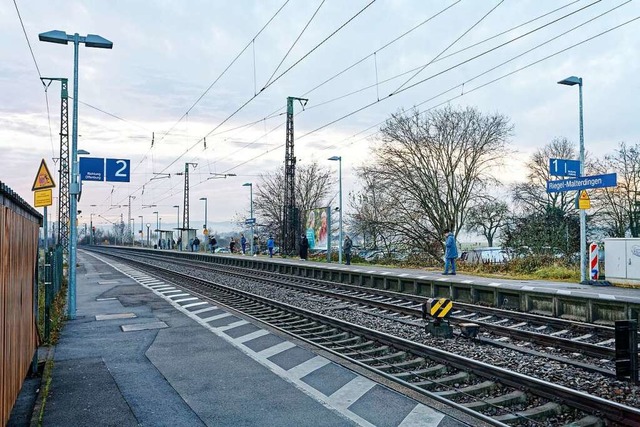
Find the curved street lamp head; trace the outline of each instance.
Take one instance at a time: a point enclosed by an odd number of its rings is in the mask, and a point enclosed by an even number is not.
[[[207,197],[202,197],[198,200],[206,201],[207,199]]]
[[[566,85],[571,86],[578,84],[578,85],[582,85],[582,78],[574,76],[572,76],[558,82],[558,84]]]
[[[242,185],[242,186],[246,186],[251,187],[252,185],[252,183],[248,182],[243,184]]]
[[[77,150],[77,154],[80,155],[90,155],[90,152],[87,151],[82,149],[78,149],[80,150]]]
[[[155,214],[158,214],[160,212],[157,211],[155,211],[151,213]]]
[[[172,206],[175,208],[179,208],[181,206],[177,205]]]
[[[328,159],[328,160],[333,161],[339,161],[341,160],[341,156],[333,156],[329,158]]]

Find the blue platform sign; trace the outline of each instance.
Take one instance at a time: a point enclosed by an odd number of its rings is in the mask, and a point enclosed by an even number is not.
[[[578,191],[588,189],[610,187],[617,187],[617,174],[615,173],[610,174],[587,176],[563,180],[551,181],[547,181],[547,192],[550,193],[570,191]]]
[[[112,159],[106,158],[106,181],[115,182],[130,182],[130,159]]]
[[[254,225],[256,223],[256,219],[254,218],[248,218],[246,219],[245,220],[245,225]]]
[[[104,181],[104,158],[80,157],[80,162],[79,166],[80,172],[80,176],[82,181]]]
[[[552,157],[549,161],[549,167],[550,175],[554,176],[573,177],[580,177],[580,160],[558,159],[553,159]]]

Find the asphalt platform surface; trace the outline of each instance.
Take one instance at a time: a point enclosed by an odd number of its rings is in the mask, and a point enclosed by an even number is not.
[[[429,406],[412,399],[248,321],[163,281],[96,255],[80,251],[77,281],[77,318],[67,322],[53,354],[52,383],[46,400],[43,426],[311,426],[456,426],[469,425],[449,416],[453,411],[442,405]]]

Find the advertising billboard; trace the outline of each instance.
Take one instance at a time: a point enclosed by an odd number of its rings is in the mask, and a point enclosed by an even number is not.
[[[330,209],[328,207],[311,209],[306,211],[305,229],[305,233],[309,242],[309,250],[328,250],[329,240]]]

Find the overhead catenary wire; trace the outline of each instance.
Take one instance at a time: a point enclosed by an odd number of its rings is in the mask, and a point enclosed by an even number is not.
[[[42,75],[37,61],[34,53],[22,18],[16,0],[13,0],[14,5],[22,30],[29,49],[30,53],[32,59],[38,75],[44,87],[46,108],[47,108],[47,115],[49,131],[51,147],[52,149],[52,159],[55,163],[56,154],[55,156],[55,148],[53,140],[53,135],[51,125],[51,121],[49,103],[47,91],[48,86],[42,80]]]
[[[271,86],[295,67],[321,46],[338,33],[373,4],[377,0],[372,0],[363,7],[346,21],[317,44],[267,85],[263,88],[255,95],[251,97],[241,105],[205,135],[188,148],[171,162],[163,169],[159,172],[164,172],[171,167],[194,148],[199,145],[203,138],[208,137],[243,109],[256,98],[263,93],[265,89]],[[139,187],[133,194],[140,190],[143,187]],[[143,186],[149,182],[147,181]]]
[[[454,45],[464,37],[482,22],[493,12],[501,5],[505,2],[502,0],[492,8],[484,15],[470,27],[466,30],[457,38],[453,41],[443,50],[430,61],[415,72],[415,74],[413,75],[398,87],[393,93],[397,93],[407,84],[417,76],[427,67],[435,61],[441,56],[450,48]]]
[[[567,51],[575,48],[604,35],[640,19],[640,15],[629,20],[601,32],[595,35],[569,46],[528,64],[483,84],[448,99],[430,108],[429,110],[433,109],[474,92],[533,66]],[[277,146],[242,162],[226,170],[225,173],[230,172],[242,166],[268,154],[271,152],[284,146],[284,143]],[[364,107],[343,116],[327,124],[313,130],[297,138],[297,140],[310,135],[330,125],[365,109],[367,106]],[[443,93],[447,93],[456,88],[462,86],[462,83],[452,88],[448,89]],[[374,125],[368,129],[378,126]],[[358,133],[367,132],[365,130]],[[372,134],[379,133],[377,131]]]
[[[303,97],[308,95],[350,70],[356,66],[380,52],[443,13],[460,2],[459,0],[437,12],[369,54],[346,67],[302,94]],[[489,37],[453,52],[439,57],[433,63],[438,62],[451,57],[513,31],[568,7],[580,1],[581,0],[574,0],[574,1],[537,16],[522,23],[518,24]],[[238,130],[247,127],[251,127],[260,122],[281,116],[285,114],[284,107],[280,107],[259,120],[256,120],[211,134],[210,136],[215,136]],[[307,110],[311,110],[358,93],[375,86],[376,85],[370,85],[319,103],[315,103],[305,108]],[[408,74],[416,71],[423,66],[419,66],[378,82],[379,84],[388,82]],[[254,143],[249,143],[245,147],[251,146]],[[283,125],[278,125],[275,129],[279,128]],[[301,113],[297,111],[296,116]]]
[[[255,39],[260,35],[285,7],[289,2],[291,0],[286,0],[280,7],[263,26],[234,58],[209,86],[196,100],[170,129],[163,134],[158,142],[161,142],[189,113],[208,93],[235,63],[250,46],[255,43]]]

